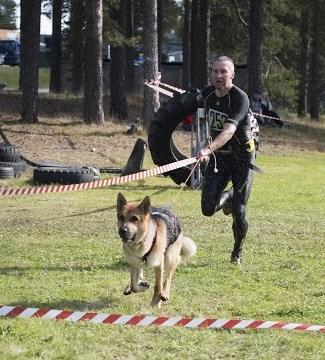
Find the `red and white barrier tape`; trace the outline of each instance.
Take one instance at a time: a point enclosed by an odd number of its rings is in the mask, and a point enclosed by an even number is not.
[[[186,92],[185,90],[184,90],[168,84],[152,80],[150,81],[144,81],[145,85],[166,95],[170,97],[173,97],[174,93],[163,88],[161,88],[161,86],[165,87],[168,89],[174,90],[176,92],[182,94]]]
[[[181,94],[186,92],[186,90],[181,89],[171,85],[165,83],[159,82],[159,85],[161,85],[167,88],[169,88],[176,91],[176,92],[181,93]]]
[[[145,82],[145,85],[155,90],[157,90],[161,93],[169,97],[173,97],[173,92],[169,91],[158,86],[150,83],[149,82]]]
[[[18,188],[6,188],[0,187],[0,196],[6,196],[29,195],[36,194],[53,193],[74,191],[92,189],[127,183],[132,181],[139,180],[171,171],[179,168],[184,167],[197,162],[197,158],[193,157],[186,159],[182,160],[171,163],[140,172],[124,176],[111,178],[102,180],[97,180],[92,182],[76,184],[64,185],[54,185],[34,187]]]
[[[259,116],[260,117],[272,119],[277,120],[281,120],[281,119],[277,117],[267,116],[269,115],[264,115],[260,113],[257,113],[253,112],[251,113],[255,116]]]
[[[225,329],[271,329],[294,330],[320,332],[325,333],[325,325],[315,325],[300,323],[288,323],[280,321],[247,320],[227,319],[204,318],[182,317],[170,317],[138,315],[124,315],[74,311],[62,310],[55,310],[47,308],[27,308],[19,306],[12,306],[0,305],[0,317],[17,318],[23,319],[30,318],[40,318],[46,320],[64,320],[73,322],[86,321],[98,324],[126,325],[149,326],[179,327],[192,328]]]

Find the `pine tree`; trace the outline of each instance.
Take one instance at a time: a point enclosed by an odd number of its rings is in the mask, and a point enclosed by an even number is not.
[[[85,67],[84,101],[84,107],[83,111],[84,115],[84,122],[87,124],[97,123],[95,124],[104,124],[103,99],[103,80],[102,57],[102,0],[86,0],[86,39],[85,46],[86,50]]]
[[[144,66],[144,77],[146,81],[159,80],[158,65],[158,57],[157,24],[157,0],[145,0],[144,13],[144,55],[145,59]],[[154,117],[159,108],[159,92],[146,86],[145,85],[144,92],[144,127],[147,128]]]
[[[33,123],[38,122],[38,108],[37,104],[38,98],[38,70],[40,46],[40,24],[41,4],[41,0],[21,0],[21,55],[20,78],[20,84],[22,91],[22,122]]]
[[[0,28],[4,29],[8,29],[12,30],[16,29],[16,2],[13,0],[1,0],[0,3]]]

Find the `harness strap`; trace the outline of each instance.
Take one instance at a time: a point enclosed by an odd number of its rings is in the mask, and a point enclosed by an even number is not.
[[[156,229],[156,233],[150,248],[147,253],[144,254],[142,258],[141,258],[144,263],[146,263],[149,256],[156,242],[157,238],[157,231]]]

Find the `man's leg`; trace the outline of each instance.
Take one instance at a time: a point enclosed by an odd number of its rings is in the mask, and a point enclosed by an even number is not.
[[[246,216],[246,207],[251,190],[253,181],[253,171],[247,168],[233,174],[233,179],[234,191],[232,204],[232,208],[233,224],[232,226],[234,238],[234,247],[231,256],[231,262],[236,264],[240,264],[241,260],[242,249],[243,243],[247,233],[248,229],[248,222]]]
[[[231,214],[232,212],[233,193],[234,192],[233,188],[232,187],[229,191],[228,189],[228,196],[222,207],[223,211],[223,213],[227,216]]]
[[[211,157],[209,163],[205,172],[201,198],[201,207],[203,215],[207,216],[211,216],[217,211],[221,209],[227,200],[230,195],[228,191],[224,192],[224,188],[225,189],[229,180],[229,171],[226,167],[222,166],[222,162],[218,160],[218,171],[216,174],[214,171],[214,159],[215,158]]]

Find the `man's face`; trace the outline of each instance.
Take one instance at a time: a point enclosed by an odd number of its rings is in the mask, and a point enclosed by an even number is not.
[[[232,85],[232,81],[234,74],[234,68],[232,63],[226,60],[219,60],[221,61],[216,61],[212,64],[211,73],[211,78],[212,84],[217,88],[215,89],[221,90],[230,88]]]

